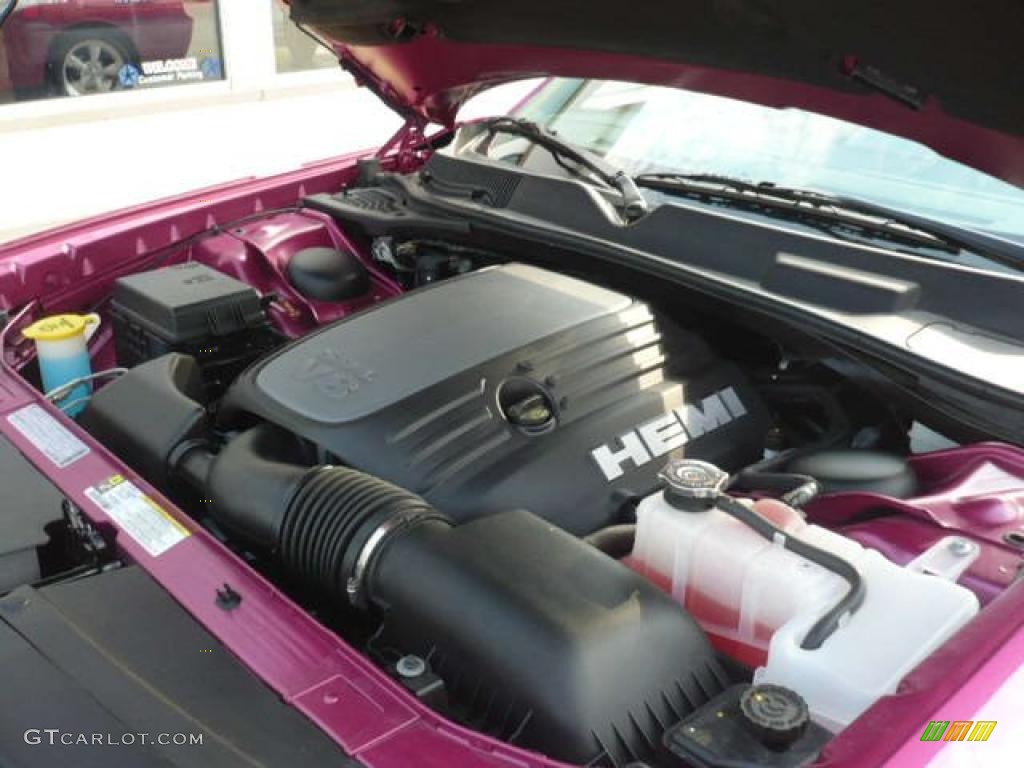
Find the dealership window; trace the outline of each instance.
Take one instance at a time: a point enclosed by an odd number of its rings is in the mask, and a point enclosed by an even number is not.
[[[337,57],[330,51],[301,30],[289,20],[287,3],[282,0],[270,0],[273,8],[273,22],[276,71],[280,73],[296,72],[317,69],[338,68]]]
[[[218,0],[20,0],[0,29],[0,103],[58,98],[79,97],[115,91],[143,90],[225,79],[226,67],[222,50]]]

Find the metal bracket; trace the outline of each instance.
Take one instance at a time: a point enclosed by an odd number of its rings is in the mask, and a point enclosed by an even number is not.
[[[937,542],[905,566],[907,570],[918,572],[939,577],[955,583],[969,566],[977,560],[981,553],[979,545],[963,537],[949,536]]]

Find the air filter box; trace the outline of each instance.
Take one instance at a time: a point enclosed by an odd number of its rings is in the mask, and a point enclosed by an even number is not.
[[[452,716],[480,731],[572,764],[619,767],[652,760],[665,726],[687,715],[722,690],[731,680],[696,622],[659,588],[587,544],[525,510],[512,510],[453,525],[435,520],[418,524],[384,544],[379,558],[371,564],[366,589],[375,605],[386,607],[384,627],[377,637],[379,647],[401,648],[427,659],[445,683]],[[323,546],[318,539],[306,551]]]

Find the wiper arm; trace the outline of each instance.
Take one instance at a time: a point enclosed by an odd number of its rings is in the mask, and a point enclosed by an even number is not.
[[[1017,269],[1024,267],[1024,252],[1017,246],[999,238],[855,198],[832,195],[814,191],[777,186],[767,182],[757,183],[714,174],[648,173],[634,177],[638,186],[705,199],[715,198],[726,203],[762,211],[799,221],[851,227],[916,247],[929,248],[953,254],[967,251]]]
[[[475,124],[491,135],[502,133],[521,137],[546,150],[558,164],[574,175],[579,176],[579,168],[583,169],[620,194],[624,217],[630,222],[638,220],[648,212],[648,204],[640,192],[637,184],[631,176],[595,155],[561,138],[530,121],[520,118],[498,117]],[[566,161],[575,164],[576,168],[565,165]]]

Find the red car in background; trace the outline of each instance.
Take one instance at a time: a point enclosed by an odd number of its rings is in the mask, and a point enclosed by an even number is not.
[[[2,40],[6,54],[10,80],[19,100],[48,94],[73,96],[115,90],[121,87],[120,74],[125,65],[135,65],[144,60],[181,58],[188,50],[192,39],[193,21],[186,11],[183,0],[66,0],[59,2],[44,0],[22,0],[3,25]]]

